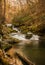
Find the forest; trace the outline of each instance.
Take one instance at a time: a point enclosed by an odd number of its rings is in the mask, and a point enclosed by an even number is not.
[[[44,63],[45,59],[45,0],[0,0],[0,65],[45,65],[45,61]]]

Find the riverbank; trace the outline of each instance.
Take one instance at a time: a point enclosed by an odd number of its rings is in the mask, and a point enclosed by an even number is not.
[[[23,54],[24,53],[20,54],[22,52],[16,51],[14,47],[13,47],[6,52],[5,51],[0,49],[0,62],[1,60],[0,64],[3,65],[1,64],[6,65],[36,65],[34,64],[26,58]],[[12,54],[12,52],[13,52],[13,53]],[[19,53],[18,54],[18,52],[19,52]],[[10,61],[10,62],[9,63],[9,61]]]

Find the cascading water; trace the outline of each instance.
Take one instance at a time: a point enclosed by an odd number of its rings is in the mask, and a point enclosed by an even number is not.
[[[22,34],[17,28],[14,28],[12,29],[17,31],[17,33],[11,33],[10,36],[14,38],[16,38],[20,40],[39,40],[39,36],[38,35],[34,35],[34,34],[30,32],[29,34],[32,34],[32,37],[29,39],[27,39],[25,38],[26,34]]]

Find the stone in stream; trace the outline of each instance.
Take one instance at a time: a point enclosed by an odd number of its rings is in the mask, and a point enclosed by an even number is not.
[[[28,39],[30,39],[32,37],[32,33],[28,34],[26,34],[25,38]]]

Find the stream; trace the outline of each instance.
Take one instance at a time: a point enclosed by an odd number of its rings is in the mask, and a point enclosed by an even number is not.
[[[37,35],[34,35],[32,32],[32,37],[30,39],[26,39],[25,36],[25,34],[23,34],[16,28],[13,29],[19,32],[17,33],[11,33],[10,36],[14,38],[16,38],[22,41],[18,44],[15,44],[16,49],[22,51],[24,55],[26,55],[27,58],[37,65],[45,65],[45,40],[39,38],[41,37]],[[31,32],[30,31],[30,33],[31,33]]]

